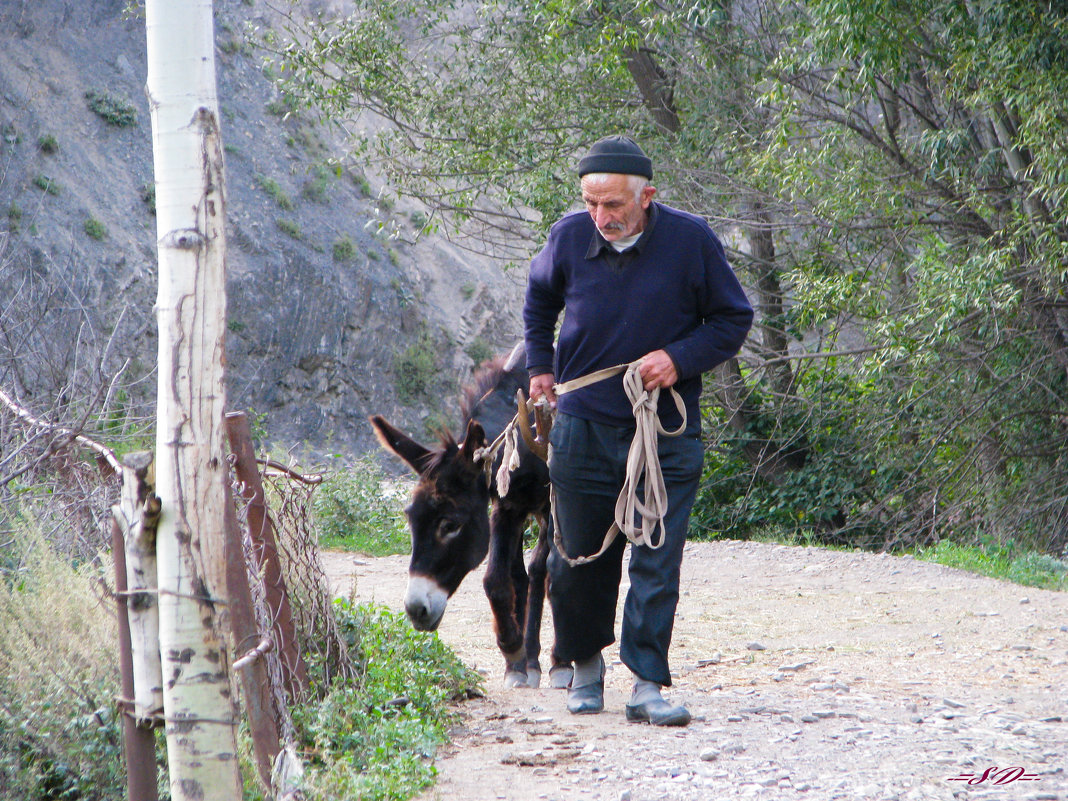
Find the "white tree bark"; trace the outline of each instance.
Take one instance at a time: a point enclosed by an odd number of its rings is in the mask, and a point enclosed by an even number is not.
[[[159,501],[154,493],[151,452],[130,453],[123,459],[121,501],[112,509],[123,535],[127,574],[128,608],[134,680],[133,713],[139,725],[149,725],[163,713],[162,672],[159,645],[158,586],[158,568],[156,552],[156,535],[159,513]]]
[[[226,613],[223,552],[226,467],[224,440],[225,251],[222,158],[214,63],[212,4],[209,0],[146,0],[148,92],[151,111],[155,169],[159,268],[158,319],[159,335],[156,488],[162,506],[157,539],[160,633],[170,786],[174,801],[235,801],[242,797],[235,736],[236,722],[223,617]]]

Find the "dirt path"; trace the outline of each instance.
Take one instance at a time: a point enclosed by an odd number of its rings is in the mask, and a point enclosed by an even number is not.
[[[687,704],[696,717],[688,728],[671,730],[626,723],[622,713],[632,680],[613,647],[607,651],[606,712],[593,716],[570,716],[563,691],[503,688],[503,663],[494,646],[491,619],[478,574],[470,576],[450,603],[439,636],[486,676],[486,698],[464,703],[452,744],[438,756],[439,782],[422,800],[506,801],[562,801],[568,799],[717,801],[732,798],[785,799],[1003,799],[1068,800],[1068,595],[1018,586],[907,558],[742,542],[690,543],[683,564],[682,594],[671,658],[676,681],[668,697]],[[355,584],[356,597],[399,608],[406,580],[407,557],[372,558],[326,553],[326,568],[340,594]],[[551,642],[551,622],[546,620],[544,640]]]

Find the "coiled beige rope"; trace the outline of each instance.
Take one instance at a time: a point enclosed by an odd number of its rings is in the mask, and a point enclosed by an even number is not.
[[[628,453],[625,480],[614,510],[614,519],[598,552],[590,556],[570,557],[564,548],[556,512],[555,490],[550,486],[550,493],[555,545],[562,558],[571,566],[587,564],[597,559],[608,549],[618,534],[622,533],[631,543],[657,549],[663,545],[666,535],[664,521],[668,507],[667,492],[658,456],[658,434],[670,437],[681,435],[687,426],[687,415],[683,400],[673,387],[668,388],[683,421],[675,431],[668,431],[663,428],[657,413],[660,388],[656,387],[650,391],[644,390],[639,361],[602,370],[553,387],[557,396],[624,372],[623,388],[632,406],[636,428]],[[638,499],[638,487],[644,484],[644,503]],[[659,526],[659,537],[654,539]]]

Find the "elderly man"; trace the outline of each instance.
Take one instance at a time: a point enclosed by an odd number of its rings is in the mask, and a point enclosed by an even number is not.
[[[662,547],[632,546],[629,566],[630,588],[624,605],[620,656],[635,677],[633,694],[626,708],[626,719],[662,725],[687,725],[690,712],[663,699],[661,689],[671,684],[668,655],[678,597],[682,552],[703,461],[698,404],[702,373],[737,354],[752,323],[753,311],[725,258],[723,247],[704,219],[653,201],[652,162],[632,139],[612,135],[595,143],[578,165],[585,211],[570,212],[552,227],[546,245],[531,263],[524,310],[525,340],[531,397],[545,398],[559,410],[551,435],[550,471],[563,550],[571,557],[596,553],[612,523],[636,421],[619,375],[556,397],[553,386],[605,368],[641,359],[640,374],[645,390],[673,387],[684,401],[687,421],[682,436],[658,439],[658,452],[668,498]],[[568,709],[579,715],[603,710],[605,664],[600,651],[612,642],[625,539],[618,537],[608,551],[588,564],[573,566],[555,549],[549,563],[557,658],[574,663],[575,673],[568,691]],[[682,420],[666,389],[657,410],[665,430],[679,427]],[[554,350],[555,325],[562,310],[564,317]]]

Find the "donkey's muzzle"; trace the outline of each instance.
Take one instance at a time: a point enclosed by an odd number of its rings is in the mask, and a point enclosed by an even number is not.
[[[404,600],[405,610],[415,629],[422,631],[432,631],[436,630],[444,614],[448,599],[448,593],[435,581],[431,578],[419,575],[411,575]]]

